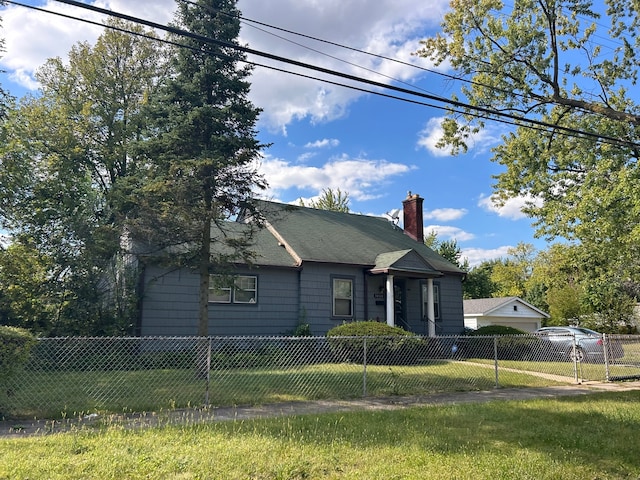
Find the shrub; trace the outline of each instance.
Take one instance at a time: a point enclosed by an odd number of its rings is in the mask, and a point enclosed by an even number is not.
[[[22,369],[28,360],[32,346],[34,345],[36,341],[32,334],[26,330],[14,327],[0,326],[0,414],[1,416],[8,407],[8,400],[12,393],[14,384]]]
[[[332,329],[327,332],[328,341],[331,352],[336,360],[345,362],[364,363],[365,359],[365,337],[366,339],[366,362],[370,364],[401,365],[415,362],[420,356],[420,351],[426,348],[426,343],[414,334],[399,327],[392,327],[384,323],[373,321],[357,321],[343,324]]]
[[[488,325],[469,332],[468,335],[472,336],[505,335],[513,335],[526,334],[527,332],[513,327],[498,325]]]
[[[373,321],[356,321],[354,322],[349,322],[333,328],[327,332],[327,336],[331,337],[332,336],[412,336],[414,334],[399,327],[393,327],[381,322]]]
[[[498,359],[507,360],[526,360],[530,358],[536,347],[536,339],[529,336],[527,332],[513,327],[497,325],[487,325],[479,328],[466,334],[471,337],[492,337],[490,338],[479,338],[465,343],[464,348],[464,356],[478,358],[494,358],[494,354],[493,337],[497,337],[497,353]]]

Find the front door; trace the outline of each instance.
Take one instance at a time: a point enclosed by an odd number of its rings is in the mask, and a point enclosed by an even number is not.
[[[394,279],[394,305],[395,325],[408,331],[410,330],[409,325],[406,319],[406,284],[405,280],[399,279]]]

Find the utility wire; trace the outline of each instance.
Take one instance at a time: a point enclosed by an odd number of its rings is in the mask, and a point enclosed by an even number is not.
[[[404,88],[385,84],[305,63],[231,43],[210,38],[174,27],[160,24],[136,17],[104,9],[72,0],[56,0],[59,2],[111,16],[134,23],[165,31],[177,36],[192,39],[204,44],[228,48],[312,70],[377,87],[444,103],[464,110],[461,111],[447,107],[438,106],[393,95],[369,91],[365,89],[317,78],[243,60],[248,63],[337,85],[368,93],[373,93],[386,97],[464,114],[469,110],[477,112],[470,115],[483,119],[498,121],[494,116],[500,117],[504,123],[531,128],[535,126],[540,130],[547,132],[551,130],[571,136],[587,137],[617,145],[638,148],[640,144],[622,140],[612,137],[555,125],[533,119],[529,119],[482,107],[475,106],[433,95],[418,92]],[[9,3],[29,8],[35,7],[8,0]],[[174,42],[167,42],[182,47],[190,47]],[[222,53],[215,51],[206,53],[217,55]],[[41,9],[36,9],[50,13],[57,13]],[[86,20],[63,15],[81,21]],[[150,37],[157,41],[157,37]],[[202,51],[199,47],[196,51]]]
[[[177,1],[197,7],[235,19],[265,33],[320,54],[374,73],[425,92],[432,93],[415,85],[350,62],[310,47],[264,29],[251,25],[253,23],[293,35],[298,36],[363,54],[414,68],[450,79],[489,89],[497,92],[522,98],[526,100],[546,101],[546,97],[537,97],[529,98],[523,94],[503,89],[476,81],[434,70],[404,61],[378,54],[361,50],[353,47],[313,36],[290,30],[267,23],[254,20],[244,16],[239,12],[235,15],[217,8],[206,5],[202,6],[191,0],[177,0]],[[636,147],[635,143],[625,141],[615,138],[616,144],[624,143]],[[594,113],[581,107],[574,108],[588,114]],[[562,106],[554,101],[546,102]],[[454,113],[468,113],[464,112],[454,111]],[[517,119],[522,117],[513,116]],[[491,120],[498,121],[496,118]],[[551,124],[554,128],[558,127]]]
[[[215,12],[233,19],[237,19],[253,28],[307,49],[365,70],[371,71],[377,74],[391,79],[395,81],[429,93],[427,90],[413,84],[391,77],[317,50],[266,30],[251,24],[256,24],[297,36],[345,49],[365,55],[407,66],[452,80],[486,88],[501,93],[518,97],[529,100],[532,100],[523,94],[481,83],[477,81],[435,70],[405,61],[360,49],[317,37],[294,31],[263,22],[251,19],[240,14],[234,15],[217,8],[212,7],[207,5],[201,6],[190,0],[176,0],[183,3],[207,9],[211,12]],[[540,97],[535,100],[541,100]]]
[[[238,19],[242,22],[250,26],[263,32],[329,57],[366,70],[373,71],[365,67],[360,66],[325,53],[293,41],[290,39],[251,25],[253,23],[290,34],[306,38],[381,59],[407,66],[440,76],[448,79],[486,88],[496,92],[522,98],[528,101],[534,101],[538,102],[542,101],[553,104],[560,105],[557,101],[549,101],[544,97],[540,96],[528,97],[523,94],[489,85],[462,77],[449,74],[397,59],[374,53],[361,50],[353,47],[305,34],[286,29],[270,24],[251,19],[240,14],[234,15],[216,8],[204,5],[206,6],[200,6],[210,11],[224,15],[230,18]],[[376,72],[378,74],[394,80],[395,81],[429,93],[427,90],[413,84]],[[594,34],[594,37],[598,37],[610,42],[623,46],[623,42],[616,42],[611,38],[599,36]],[[190,0],[177,0],[184,3],[199,6],[198,4]],[[594,113],[582,107],[575,107],[576,109],[589,114]],[[598,23],[601,27],[606,28],[604,25]]]
[[[444,77],[453,80],[489,87],[464,78],[435,70],[405,61],[372,52],[368,52],[360,49],[339,43],[306,34],[294,31],[256,20],[251,19],[240,14],[236,16],[210,6],[205,6],[206,9],[213,11],[231,18],[237,19],[259,30],[282,39],[289,42],[352,65],[354,64],[293,41],[287,38],[254,26],[249,24],[254,24],[259,25],[293,35],[334,46],[383,60],[392,62]],[[427,91],[419,87],[397,79],[392,77],[386,77],[405,84],[410,85],[421,90]],[[196,6],[200,6],[196,3],[189,0],[176,0]],[[374,71],[361,66],[355,65],[366,70]],[[381,76],[386,76],[386,75],[373,71]]]

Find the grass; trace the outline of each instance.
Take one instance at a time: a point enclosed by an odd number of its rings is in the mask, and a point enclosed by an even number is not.
[[[363,396],[414,395],[446,391],[484,390],[495,387],[495,373],[493,369],[462,362],[435,361],[426,365],[412,366],[367,366],[365,384],[362,365],[352,364],[324,364],[275,368],[249,368],[212,371],[208,394],[209,403],[214,406],[226,406],[270,403],[295,400],[339,399],[358,398]],[[10,416],[14,418],[57,418],[95,412],[139,412],[201,405],[205,404],[206,382],[189,369],[155,369],[132,371],[33,372],[25,376],[11,398]],[[550,385],[553,381],[521,373],[501,371],[499,377],[500,387],[528,387]]]
[[[23,479],[29,478],[172,479],[424,479],[623,479],[640,478],[640,391],[598,393],[583,396],[521,401],[498,401],[480,404],[414,407],[401,410],[328,414],[202,424],[190,423],[139,430],[125,429],[119,424],[103,425],[97,430],[88,429],[40,437],[0,439],[0,478]]]

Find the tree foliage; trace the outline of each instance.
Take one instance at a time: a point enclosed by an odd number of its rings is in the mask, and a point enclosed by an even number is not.
[[[445,240],[439,240],[435,231],[431,231],[425,236],[424,243],[427,246],[456,266],[465,271],[469,271],[468,259],[462,257],[462,251],[455,239]]]
[[[637,1],[631,0],[607,0],[603,2],[568,0],[522,0],[510,3],[494,0],[453,0],[442,24],[442,32],[423,41],[419,55],[434,59],[438,65],[447,62],[466,83],[461,88],[462,100],[471,106],[448,116],[440,144],[458,151],[466,149],[466,141],[488,121],[502,114],[511,114],[519,126],[505,133],[502,143],[494,149],[493,160],[505,168],[496,178],[494,198],[499,204],[517,196],[530,199],[523,211],[534,219],[538,235],[549,238],[562,237],[581,247],[582,268],[592,279],[638,292],[640,281],[640,188],[638,162],[640,158],[640,107],[635,93],[640,63],[640,37],[636,34],[640,20]],[[532,127],[516,119],[532,119],[549,125]],[[484,109],[480,119],[473,107]],[[586,288],[597,296],[596,289]]]
[[[520,243],[515,247],[508,249],[508,257],[501,260],[494,265],[491,274],[491,280],[497,287],[494,296],[516,296],[524,299],[527,288],[527,284],[532,272],[532,266],[535,250],[531,244]]]
[[[128,303],[102,293],[111,293],[123,275],[115,275],[113,264],[118,256],[127,206],[121,200],[120,188],[140,172],[140,158],[134,147],[140,139],[145,121],[142,106],[161,78],[161,57],[158,45],[152,40],[107,29],[93,46],[81,42],[72,48],[67,63],[58,58],[51,59],[36,73],[41,86],[38,97],[26,96],[9,114],[2,133],[3,141],[0,150],[0,223],[16,240],[38,251],[24,258],[17,257],[12,263],[24,261],[26,269],[30,258],[46,259],[48,284],[51,288],[45,303],[57,302],[56,320],[41,326],[44,332],[55,334],[116,332],[129,327],[131,313],[118,309]],[[142,28],[113,20],[109,25],[143,33]],[[31,292],[31,303],[42,304],[40,289]],[[14,254],[13,249],[7,249],[4,258]]]
[[[499,289],[492,280],[491,277],[492,269],[499,260],[494,260],[492,261],[485,261],[469,270],[463,283],[463,295],[464,299],[470,299],[491,298],[495,296],[494,293]]]
[[[306,203],[300,198],[299,203],[300,205],[312,208],[348,213],[350,212],[349,200],[349,196],[348,192],[342,192],[339,187],[335,190],[330,188],[322,189],[322,193],[317,200],[311,200]]]

